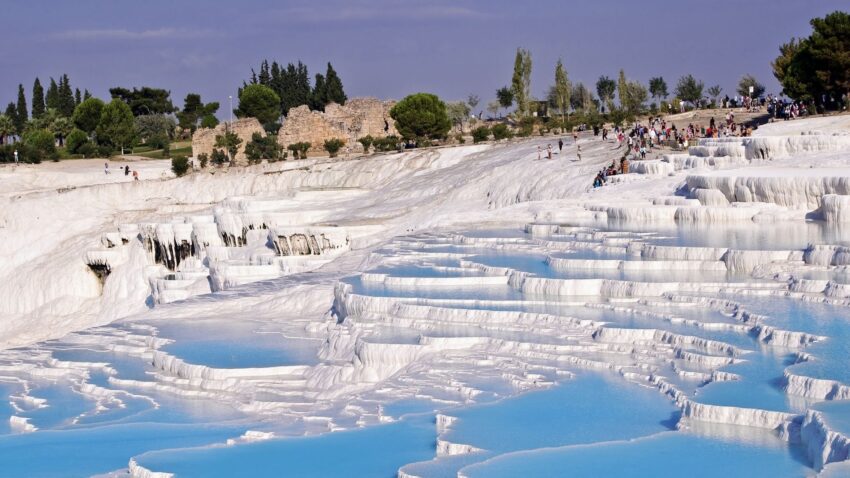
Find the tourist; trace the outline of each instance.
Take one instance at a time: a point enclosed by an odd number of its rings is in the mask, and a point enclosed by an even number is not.
[[[577,161],[581,161],[581,146],[579,145],[577,145]]]
[[[17,149],[15,149],[13,155],[14,153],[14,161],[16,165],[18,164],[19,160],[19,154]]]
[[[134,179],[134,181],[139,181],[139,174],[137,170],[133,170],[132,174]]]
[[[129,175],[130,171],[129,166],[127,165],[125,165],[124,171],[125,177]]]
[[[542,151],[540,146],[538,144],[537,149],[537,160],[541,160],[542,158]]]
[[[628,174],[629,172],[629,162],[627,157],[623,156],[621,160],[620,167],[621,174]]]
[[[561,152],[563,147],[563,139],[559,139],[558,144],[559,152]]]
[[[552,148],[551,144],[548,144],[547,147],[547,158],[550,160],[554,159],[553,158]]]
[[[110,173],[108,162],[104,164],[104,171],[105,175],[109,175]]]
[[[602,132],[602,140],[605,141],[606,141],[608,136],[608,129],[603,127]]]

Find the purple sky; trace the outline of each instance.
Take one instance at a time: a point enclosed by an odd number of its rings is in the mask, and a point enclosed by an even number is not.
[[[719,84],[731,95],[739,76],[750,72],[768,86],[768,93],[779,90],[769,65],[783,41],[810,33],[809,19],[839,9],[848,10],[848,0],[712,0],[708,1],[628,0],[469,0],[465,1],[389,0],[272,1],[252,0],[73,0],[3,2],[0,47],[0,106],[15,100],[17,83],[24,83],[28,99],[35,75],[44,83],[67,72],[73,85],[106,99],[109,86],[151,86],[169,89],[178,106],[187,92],[200,92],[205,101],[220,101],[225,112],[228,98],[263,57],[284,63],[301,59],[309,66],[311,77],[330,61],[341,75],[348,95],[398,98],[416,91],[432,91],[447,100],[465,98],[470,92],[480,95],[483,107],[497,88],[510,82],[514,52],[519,45],[530,50],[534,61],[532,90],[540,98],[552,82],[555,61],[562,56],[571,79],[592,86],[601,73],[615,78],[621,66],[630,78],[646,82],[650,76],[663,75],[672,91],[677,77],[690,72],[708,85]]]

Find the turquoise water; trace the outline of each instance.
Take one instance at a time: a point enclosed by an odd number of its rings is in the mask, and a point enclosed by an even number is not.
[[[435,430],[433,415],[419,415],[391,424],[350,431],[330,433],[314,437],[294,439],[276,439],[252,444],[218,448],[210,448],[150,453],[136,458],[140,465],[153,470],[164,470],[175,473],[180,477],[274,476],[313,477],[347,476],[356,477],[393,477],[398,469],[405,464],[433,457]]]
[[[16,477],[55,477],[86,476],[126,468],[130,457],[154,449],[189,447],[224,441],[229,437],[237,436],[244,432],[242,428],[207,425],[175,425],[164,423],[140,423],[127,425],[51,431],[41,431],[20,435],[0,436],[0,460],[3,476]]]
[[[483,464],[469,466],[461,471],[469,478],[487,477],[492,478],[525,476],[544,477],[569,477],[612,476],[628,478],[680,477],[684,476],[696,478],[735,477],[801,477],[810,476],[812,470],[799,461],[794,453],[778,440],[771,447],[750,445],[743,441],[714,439],[677,432],[667,432],[651,437],[630,441],[570,447],[548,450],[538,450],[499,457]]]
[[[93,367],[77,378],[35,378],[9,371],[7,380],[0,379],[0,395],[22,394],[17,378],[28,380],[29,396],[46,399],[48,407],[19,410],[0,400],[0,476],[85,476],[124,468],[132,456],[147,468],[183,477],[248,476],[395,476],[399,469],[420,477],[583,476],[808,476],[814,473],[798,447],[782,441],[773,430],[693,423],[676,432],[680,409],[642,377],[650,373],[662,376],[696,402],[803,414],[809,406],[822,411],[829,425],[850,434],[850,402],[813,403],[784,394],[784,371],[850,383],[850,315],[844,307],[807,303],[794,298],[709,293],[691,294],[737,301],[748,311],[765,316],[764,323],[782,329],[822,335],[829,339],[801,348],[787,349],[758,342],[742,325],[729,311],[672,301],[669,297],[634,298],[530,296],[508,285],[452,286],[386,286],[351,277],[344,278],[356,294],[397,298],[442,308],[534,312],[560,316],[529,323],[500,322],[460,315],[438,323],[439,316],[393,317],[395,310],[376,310],[374,316],[350,316],[340,325],[327,318],[293,324],[256,317],[249,306],[236,317],[193,317],[142,321],[156,329],[146,333],[171,341],[161,349],[189,363],[224,369],[259,368],[292,365],[342,367],[343,378],[353,368],[347,359],[319,360],[319,352],[333,326],[348,327],[358,342],[411,346],[442,338],[475,338],[467,348],[435,350],[380,382],[354,385],[337,396],[324,396],[298,376],[262,377],[232,396],[225,392],[202,398],[174,393],[199,387],[153,369],[148,359],[110,351],[105,345],[133,327],[129,322],[79,334],[95,338],[90,346],[54,340],[38,348],[65,362],[108,362],[115,375]],[[461,246],[456,236],[419,236],[396,241],[378,250],[390,260],[368,272],[400,277],[445,278],[481,276],[479,268],[459,269],[462,261],[517,270],[538,277],[562,279],[600,278],[654,282],[740,282],[754,279],[713,272],[672,271],[632,272],[604,269],[558,272],[546,264],[547,257],[642,261],[638,255],[582,248],[602,241],[590,228],[542,238],[514,229],[465,232],[466,237],[490,240],[504,247]],[[638,236],[643,229],[605,235],[657,244],[765,249],[803,248],[809,243],[843,243],[844,233],[814,223],[793,231],[781,226],[719,227],[710,231],[678,227]],[[740,349],[742,363],[716,368],[739,375],[739,380],[704,384],[712,368],[682,359],[680,352],[708,354],[692,344],[678,347],[659,341],[606,343],[588,328],[565,326],[564,317],[596,321],[609,328],[653,329],[726,343]],[[273,430],[282,435],[317,434],[227,446],[222,443],[248,430]],[[288,412],[261,416],[237,411],[253,401],[292,405]],[[85,396],[77,390],[84,382],[115,391],[122,405]],[[481,450],[467,455],[435,458],[437,439]],[[13,435],[8,418],[13,415],[28,418],[40,431]],[[574,364],[573,358],[621,365],[617,373]],[[457,418],[449,430],[438,435],[434,419],[437,412]],[[546,241],[583,242],[574,252],[544,245]],[[530,392],[522,386],[536,380],[558,385]],[[377,409],[399,421],[375,426]],[[175,380],[175,389],[151,389],[147,385]],[[327,422],[354,429],[328,433]],[[810,362],[796,363],[799,351],[813,356]],[[118,385],[114,379],[133,380],[135,385]],[[435,257],[433,253],[460,254],[464,257]],[[358,428],[361,411],[368,426]]]

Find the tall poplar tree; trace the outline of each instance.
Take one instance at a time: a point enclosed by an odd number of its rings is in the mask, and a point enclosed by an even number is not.
[[[553,90],[555,94],[556,105],[560,112],[563,121],[570,105],[570,99],[571,87],[566,70],[565,70],[561,59],[559,59],[556,65],[555,74],[555,82]]]
[[[529,112],[530,82],[532,63],[530,51],[518,47],[515,59],[514,71],[511,84],[511,89],[519,116],[526,116]]]

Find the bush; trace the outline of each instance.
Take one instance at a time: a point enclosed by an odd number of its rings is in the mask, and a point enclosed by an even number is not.
[[[374,138],[370,135],[366,135],[368,136],[363,137],[357,140],[362,144],[364,151],[364,153],[368,153],[370,148],[374,142]]]
[[[397,149],[400,141],[397,136],[389,136],[381,138],[375,138],[373,141],[373,145],[376,151],[384,152],[393,151]]]
[[[324,141],[323,149],[329,153],[329,157],[333,158],[336,157],[339,151],[345,143],[345,141],[337,138],[333,138]]]
[[[293,153],[293,159],[307,159],[307,151],[311,148],[311,143],[307,142],[300,142],[298,143],[291,144],[286,148]]]
[[[38,159],[32,162],[39,162],[44,159],[51,159],[58,160],[59,156],[55,144],[55,138],[53,133],[45,129],[35,129],[24,134],[24,144],[33,151],[31,153],[33,159]]]
[[[520,122],[518,136],[524,137],[528,137],[533,134],[534,122],[535,124],[534,118],[528,117],[524,117]]]
[[[229,158],[226,152],[222,150],[218,149],[213,149],[210,159],[213,164],[220,166],[227,162],[229,162]]]
[[[460,144],[465,144],[465,139],[463,135],[464,134],[459,133],[455,135],[455,140]]]
[[[451,122],[448,116],[446,106],[436,95],[425,93],[417,93],[404,98],[391,109],[390,115],[395,121],[396,127],[404,139],[410,140],[425,139],[437,139],[444,138],[451,127]]]
[[[19,143],[11,145],[0,145],[0,162],[14,163],[14,151],[18,150],[18,161],[22,163],[30,163],[37,164],[41,162],[44,157],[43,153],[23,143]]]
[[[167,135],[158,133],[150,136],[147,140],[146,144],[153,150],[164,149],[169,149],[169,138]]]
[[[96,152],[98,157],[104,158],[108,158],[111,157],[113,150],[111,146],[107,145],[99,145]]]
[[[78,147],[75,152],[76,154],[81,155],[85,158],[93,158],[97,156],[97,148],[95,144],[89,141],[87,141]]]
[[[175,175],[179,177],[185,175],[189,168],[188,158],[182,155],[178,155],[171,159],[171,168]]]
[[[494,125],[491,129],[491,131],[495,140],[509,139],[513,136],[506,124],[500,123],[501,124]]]
[[[69,153],[76,154],[80,154],[79,149],[81,147],[85,144],[89,142],[88,136],[84,131],[75,128],[70,132],[66,138],[65,142],[65,146]]]
[[[245,153],[250,163],[256,163],[265,158],[270,162],[274,162],[282,158],[282,148],[277,142],[277,137],[274,135],[268,135],[264,136],[260,133],[253,133],[251,141],[245,146]]]
[[[490,133],[490,129],[485,126],[481,126],[476,128],[472,131],[473,143],[477,143],[485,141],[489,138]]]
[[[209,157],[206,153],[202,153],[197,156],[197,158],[199,162],[200,168],[206,168],[207,165],[209,161]]]

